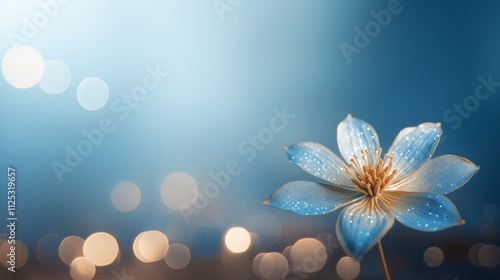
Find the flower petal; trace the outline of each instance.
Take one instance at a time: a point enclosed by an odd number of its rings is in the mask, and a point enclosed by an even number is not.
[[[381,203],[378,198],[366,198],[366,199],[348,206],[341,213],[337,221],[336,232],[341,245],[346,253],[358,260],[378,242],[388,231],[394,223],[394,217],[390,211]]]
[[[433,193],[423,193],[396,191],[385,191],[382,198],[390,208],[396,219],[404,225],[411,228],[422,231],[438,231],[453,226],[465,224],[454,204],[447,198],[439,194]]]
[[[446,194],[453,191],[462,186],[480,169],[480,168],[467,159],[453,155],[444,155],[432,159],[428,161],[420,168],[394,185],[389,188],[401,191],[418,192],[431,192],[441,194]]]
[[[406,175],[417,169],[430,158],[431,158],[436,148],[442,134],[442,130],[439,123],[423,123],[418,126],[408,127],[400,131],[387,153],[389,155],[393,156],[393,168],[397,169],[398,171],[394,180],[398,180],[402,178]]]
[[[363,150],[367,149],[370,156],[369,161],[373,166],[377,160],[375,150],[380,147],[378,136],[374,128],[369,124],[358,118],[353,118],[350,114],[337,126],[337,141],[339,150],[345,161],[349,163],[354,154],[361,159]]]
[[[292,211],[300,215],[319,215],[331,212],[363,196],[361,193],[329,185],[305,181],[293,181],[285,184],[273,193],[269,199],[264,202],[265,205]]]
[[[345,172],[344,167],[346,163],[330,150],[319,143],[311,142],[302,142],[291,146],[286,149],[287,156],[292,163],[308,173],[316,177],[340,186],[347,186],[352,188],[354,185],[350,179],[352,178]]]

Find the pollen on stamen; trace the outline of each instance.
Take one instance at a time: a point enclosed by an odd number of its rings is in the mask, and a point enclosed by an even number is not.
[[[353,155],[348,166],[344,166],[345,172],[352,177],[351,181],[355,184],[355,188],[359,191],[368,196],[376,196],[387,186],[397,173],[397,169],[392,169],[393,165],[393,157],[389,155],[385,155],[383,159],[381,159],[382,149],[378,147],[375,151],[376,160],[373,166],[370,162],[370,156],[368,150],[366,149],[362,151],[362,158],[363,164],[361,163],[359,158],[357,155]]]

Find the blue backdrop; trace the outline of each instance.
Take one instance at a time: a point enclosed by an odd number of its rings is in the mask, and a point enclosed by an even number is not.
[[[254,255],[264,251],[280,251],[300,238],[334,231],[338,213],[314,217],[300,217],[290,212],[264,207],[262,203],[277,187],[290,180],[315,180],[289,163],[281,147],[308,140],[317,141],[337,152],[336,126],[349,113],[372,124],[378,132],[383,150],[387,150],[400,129],[426,122],[441,122],[445,136],[434,155],[455,154],[468,158],[482,168],[469,183],[449,196],[467,223],[438,233],[420,233],[397,224],[384,239],[385,251],[395,279],[493,279],[499,276],[498,266],[490,268],[472,264],[469,258],[470,247],[475,243],[500,244],[499,191],[497,184],[500,131],[500,32],[499,2],[495,1],[224,1],[55,1],[57,8],[36,2],[1,0],[0,5],[0,56],[4,55],[16,44],[33,46],[45,59],[62,60],[71,70],[70,86],[61,94],[49,95],[38,86],[22,89],[13,86],[2,77],[0,83],[0,165],[2,171],[11,166],[17,169],[17,237],[31,249],[26,269],[42,275],[51,270],[38,264],[35,254],[36,243],[47,234],[87,236],[96,231],[111,232],[119,243],[123,260],[133,259],[131,243],[140,231],[155,229],[163,230],[172,242],[189,244],[193,258],[189,267],[177,274],[179,279],[198,278],[196,271],[215,267],[229,269],[220,259],[224,230],[233,225],[249,226],[255,213],[273,214],[281,222],[280,237],[261,235],[261,246],[255,246],[237,264],[242,270],[224,279],[254,279],[251,265]],[[239,173],[230,176],[226,185],[218,184],[217,194],[201,212],[191,215],[187,224],[182,214],[165,206],[160,196],[160,187],[166,176],[174,172],[186,172],[194,178],[201,192],[229,164],[237,164]],[[109,86],[109,100],[102,109],[89,111],[79,104],[76,94],[80,82],[87,77],[99,77]],[[121,181],[133,181],[140,189],[142,196],[139,206],[133,212],[121,213],[113,207],[109,196],[114,186]],[[86,137],[84,131],[98,130],[103,119],[111,122],[112,132],[102,132],[102,139],[72,167],[66,159]],[[373,249],[361,262],[360,279],[380,279],[382,275],[376,253]],[[444,264],[435,268],[428,267],[423,260],[425,249],[437,245],[444,253]],[[340,249],[331,255],[327,264],[313,279],[336,279],[335,264],[344,253]],[[134,99],[134,87],[142,85],[147,74],[157,81],[157,87]],[[55,161],[67,167],[62,175],[57,171]],[[6,207],[1,206],[0,217],[3,222],[7,215]],[[111,274],[100,273],[95,279],[111,279]],[[5,205],[7,190],[0,192],[0,201]],[[67,268],[59,267],[63,279],[68,276]],[[48,15],[46,20],[35,16],[41,11]],[[7,171],[0,181],[6,184]],[[3,226],[0,233],[8,235]]]

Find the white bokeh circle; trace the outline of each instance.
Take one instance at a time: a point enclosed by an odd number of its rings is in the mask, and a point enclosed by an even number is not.
[[[44,72],[44,61],[42,55],[33,47],[25,45],[21,45],[12,48],[5,53],[2,62],[2,72],[5,79],[8,83],[17,88],[24,89],[32,87],[38,83],[42,77]]]
[[[88,110],[96,110],[100,109],[105,106],[109,98],[109,89],[107,83],[101,79],[96,77],[88,77],[81,81],[77,89],[77,99],[81,106]]]
[[[121,182],[116,184],[111,193],[111,201],[114,207],[118,210],[122,212],[127,212],[135,210],[138,206],[141,200],[141,193],[139,188],[133,182]]]
[[[59,94],[67,90],[71,82],[71,71],[69,67],[63,62],[59,60],[52,59],[44,61],[44,70],[43,75],[40,80],[38,84],[42,90],[51,95]]]

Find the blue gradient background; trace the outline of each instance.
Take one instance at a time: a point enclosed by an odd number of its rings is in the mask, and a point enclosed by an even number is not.
[[[131,255],[131,244],[138,233],[146,229],[174,230],[181,233],[173,241],[189,243],[194,260],[184,272],[176,272],[178,279],[198,278],[195,271],[209,261],[212,268],[227,269],[225,263],[215,261],[224,231],[231,225],[246,225],[250,215],[256,211],[271,213],[281,220],[284,232],[279,241],[250,252],[236,263],[246,269],[224,279],[254,279],[251,269],[252,256],[261,251],[280,251],[301,237],[313,237],[322,232],[334,232],[337,213],[315,217],[301,217],[282,210],[267,208],[261,204],[276,188],[288,181],[313,179],[289,163],[281,148],[307,139],[320,142],[336,151],[336,126],[349,113],[370,122],[378,132],[382,147],[387,149],[400,129],[424,122],[442,122],[447,139],[439,145],[435,155],[456,154],[470,159],[482,168],[469,183],[449,196],[467,223],[438,233],[420,233],[397,224],[384,239],[385,252],[396,279],[499,279],[499,268],[475,267],[467,258],[468,247],[478,242],[500,244],[498,221],[492,226],[497,233],[485,240],[480,229],[486,222],[482,212],[486,205],[498,203],[500,193],[497,182],[500,135],[500,86],[456,129],[444,117],[445,112],[472,94],[479,83],[477,77],[492,74],[494,81],[500,81],[500,18],[498,1],[401,1],[402,12],[393,16],[390,23],[348,64],[339,47],[340,42],[353,43],[355,25],[363,28],[372,18],[369,11],[386,9],[388,1],[244,1],[220,19],[210,1],[73,1],[61,7],[59,13],[28,42],[46,58],[63,60],[72,69],[72,83],[66,92],[53,96],[46,94],[37,86],[20,91],[0,78],[0,167],[16,166],[18,179],[18,237],[31,248],[28,266],[42,274],[49,269],[38,266],[33,249],[40,238],[47,234],[87,236],[94,231],[108,231],[117,238],[123,255]],[[238,160],[243,171],[187,226],[179,214],[165,207],[159,195],[160,183],[169,173],[181,171],[191,174],[201,186],[212,181],[208,172],[223,170],[229,160]],[[74,146],[83,138],[81,130],[94,128],[105,117],[113,119],[116,129],[70,174],[65,174],[63,183],[58,181],[51,166],[54,161],[64,162],[66,145]],[[158,65],[171,76],[155,90],[122,122],[111,109],[110,103],[141,83],[148,67]],[[284,108],[297,117],[249,162],[237,150],[238,145],[268,125],[274,110]],[[0,0],[0,55],[4,55],[11,46],[6,34],[20,32],[23,16],[29,17],[39,9],[36,2]],[[96,111],[87,111],[79,105],[75,94],[79,81],[89,76],[99,77],[108,83],[110,94],[108,106]],[[120,213],[113,208],[109,196],[114,185],[121,181],[132,181],[142,189],[141,205],[132,213]],[[372,250],[362,261],[360,279],[382,279],[377,253]],[[430,246],[439,246],[445,253],[444,263],[436,268],[427,268],[421,256]],[[325,268],[311,279],[336,279],[335,264],[343,254],[340,250],[331,256]],[[6,191],[0,191],[0,201],[6,201]],[[110,275],[102,274],[95,279],[110,279]],[[0,220],[4,221],[7,213],[1,210]]]

